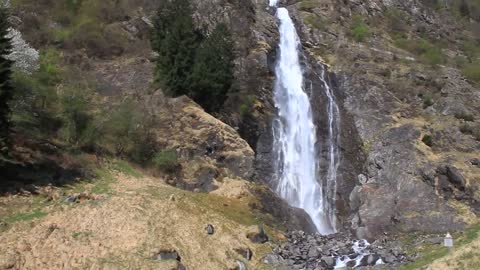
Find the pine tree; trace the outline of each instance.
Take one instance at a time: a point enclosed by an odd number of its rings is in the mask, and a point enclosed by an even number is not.
[[[192,74],[192,91],[188,94],[208,112],[213,112],[218,111],[223,104],[231,87],[234,78],[233,73],[233,65],[234,55],[232,51],[233,43],[228,27],[224,24],[220,22],[204,42],[198,50],[196,55],[195,64]]]
[[[11,39],[7,37],[10,26],[8,22],[8,12],[6,8],[0,6],[0,152],[4,152],[9,141],[10,122],[9,117],[10,113],[9,102],[12,98],[13,92],[11,81],[12,65],[12,61],[7,58],[11,51],[12,50]]]
[[[171,0],[163,2],[165,3],[160,9],[154,22],[154,31],[152,41],[152,47],[158,54],[156,73],[156,78],[166,89],[167,93],[173,96],[188,94],[191,86],[190,75],[194,65],[195,53],[202,38],[195,29],[192,16],[192,11],[189,0]]]
[[[462,16],[468,18],[470,17],[470,8],[466,0],[461,0],[459,4],[459,11],[461,15]]]

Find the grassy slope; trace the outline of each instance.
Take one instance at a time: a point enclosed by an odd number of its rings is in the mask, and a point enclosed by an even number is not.
[[[0,231],[0,266],[9,259],[22,263],[15,265],[21,268],[34,268],[40,266],[52,269],[62,266],[71,268],[148,269],[170,269],[172,262],[161,262],[150,260],[152,248],[173,248],[179,252],[187,269],[221,269],[235,266],[235,261],[244,259],[233,250],[240,248],[250,248],[254,255],[252,262],[246,262],[248,266],[259,269],[261,256],[271,249],[267,244],[253,244],[244,236],[248,226],[261,223],[262,217],[252,213],[249,208],[250,197],[228,198],[217,195],[198,194],[177,189],[164,184],[161,180],[147,177],[124,162],[116,161],[97,171],[98,178],[90,182],[79,182],[75,185],[57,190],[61,194],[68,194],[87,190],[95,195],[98,199],[75,204],[66,204],[63,195],[49,202],[40,197],[0,197],[0,215],[4,225]],[[210,236],[205,233],[205,225],[209,223],[215,225],[215,234]]]

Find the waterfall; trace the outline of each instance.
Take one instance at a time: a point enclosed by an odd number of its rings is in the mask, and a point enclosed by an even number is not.
[[[299,55],[300,41],[292,20],[289,15],[288,10],[284,8],[277,8],[276,15],[280,23],[279,29],[280,37],[279,52],[275,70],[276,78],[274,89],[274,100],[278,115],[273,124],[274,148],[277,158],[275,162],[275,177],[277,181],[276,192],[291,205],[303,209],[309,214],[317,229],[322,234],[335,233],[335,207],[336,177],[338,165],[338,123],[339,110],[332,92],[325,79],[324,72],[319,78],[324,83],[328,100],[328,125],[329,163],[326,177],[319,176],[315,145],[316,141],[316,127],[313,121],[312,111],[309,98],[304,89],[303,71],[300,65],[300,59]],[[270,6],[276,7],[277,0],[270,0]]]
[[[337,190],[337,174],[339,163],[340,153],[339,149],[340,123],[340,110],[337,104],[332,90],[329,84],[327,83],[324,69],[323,68],[319,77],[319,78],[323,85],[328,101],[327,113],[328,119],[328,135],[327,139],[328,149],[328,169],[324,186],[327,191],[327,195],[323,197],[326,215],[328,218],[331,226],[335,231],[336,225],[335,197]]]

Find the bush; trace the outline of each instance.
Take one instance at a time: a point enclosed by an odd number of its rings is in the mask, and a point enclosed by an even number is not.
[[[460,119],[462,119],[466,121],[470,121],[470,122],[474,121],[474,116],[472,114],[465,112],[459,112],[454,114],[455,118]]]
[[[434,103],[433,98],[429,95],[425,95],[423,98],[423,105],[424,109],[425,109],[433,105],[434,105]]]
[[[155,155],[152,161],[155,167],[162,172],[167,173],[172,173],[176,171],[178,169],[179,165],[178,157],[175,151],[173,150],[163,150]]]
[[[424,135],[422,138],[422,142],[426,145],[430,147],[434,146],[433,145],[433,139],[431,135]]]
[[[243,101],[239,109],[239,114],[242,120],[250,116],[251,116],[255,102],[256,102],[256,97],[254,96],[247,96]]]
[[[106,115],[102,125],[101,132],[103,135],[103,143],[105,147],[116,155],[124,156],[139,164],[145,165],[151,158],[155,152],[155,141],[153,132],[154,118],[146,112],[142,110],[138,104],[130,100],[127,100],[105,111]]]
[[[459,130],[464,134],[472,135],[476,141],[477,140],[480,141],[480,126],[474,126],[470,124],[466,123],[465,123],[459,127]]]
[[[473,134],[474,130],[472,126],[467,123],[462,124],[459,128],[460,132],[464,133],[465,134]]]
[[[63,121],[63,125],[61,132],[63,139],[75,148],[81,148],[86,147],[91,148],[95,137],[95,129],[93,125],[93,117],[90,112],[90,100],[91,98],[87,90],[77,86],[66,89],[61,93],[61,104],[62,108],[60,114]]]
[[[358,42],[362,42],[367,38],[371,36],[370,30],[368,25],[364,22],[363,18],[359,16],[354,16],[350,31],[351,36]]]

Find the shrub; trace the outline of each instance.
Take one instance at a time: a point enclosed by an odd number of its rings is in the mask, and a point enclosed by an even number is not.
[[[422,138],[422,142],[426,145],[430,147],[434,146],[433,145],[433,139],[431,135],[424,135]]]
[[[162,172],[167,173],[171,173],[176,171],[179,165],[178,157],[175,151],[173,150],[163,150],[155,155],[152,161],[155,167]]]
[[[466,121],[470,121],[470,122],[474,121],[474,117],[473,114],[472,114],[465,112],[458,112],[453,116],[458,119],[462,119]]]
[[[63,126],[61,130],[62,138],[75,148],[81,148],[84,146],[90,146],[95,135],[94,133],[95,129],[92,125],[93,117],[90,113],[90,107],[89,109],[90,99],[88,90],[76,86],[71,88],[65,89],[61,95],[61,104],[62,108],[60,113],[63,120]],[[82,142],[88,144],[82,146]]]
[[[358,42],[362,42],[371,35],[370,30],[368,26],[363,20],[361,17],[357,16],[353,17],[353,21],[350,29],[350,33],[354,39]]]
[[[430,106],[434,105],[434,103],[433,98],[429,95],[425,95],[423,98],[423,105],[424,109],[430,107]]]
[[[153,117],[144,111],[142,111],[140,106],[131,100],[127,100],[109,109],[104,113],[108,114],[103,122],[101,132],[102,133],[105,147],[117,155],[124,156],[139,164],[146,164],[151,158],[155,151],[155,143],[153,131],[153,127],[154,121]]]
[[[465,124],[462,124],[459,128],[460,131],[465,134],[473,134],[474,130],[472,126],[467,123],[463,123]]]
[[[473,126],[467,123],[463,123],[459,128],[460,131],[464,134],[472,135],[476,141],[477,140],[480,141],[480,126]]]
[[[252,114],[253,108],[254,105],[256,100],[255,96],[246,96],[248,97],[244,98],[243,102],[240,106],[239,110],[239,114],[242,120],[248,117]]]

